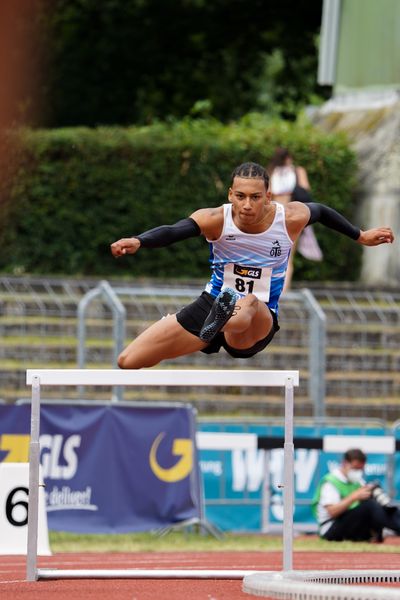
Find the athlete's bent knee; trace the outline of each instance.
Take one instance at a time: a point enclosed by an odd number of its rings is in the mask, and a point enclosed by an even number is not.
[[[149,368],[153,366],[158,363],[152,358],[148,358],[147,360],[143,358],[139,358],[138,356],[127,353],[123,351],[118,358],[118,364],[119,368],[124,369],[128,369],[135,370],[145,368]]]
[[[241,298],[238,302],[239,305],[242,305],[248,308],[257,306],[258,300],[258,299],[254,294],[250,293],[251,294],[247,294],[244,298]]]
[[[122,353],[118,356],[118,367],[121,369],[125,369],[127,368],[126,361],[126,355]]]
[[[257,304],[259,300],[258,301],[258,297],[251,293],[247,295],[247,297],[252,305],[255,304]]]
[[[134,360],[133,362],[131,358],[129,358],[129,354],[123,352],[119,355],[118,360],[118,365],[120,369],[134,369],[139,368],[134,365]]]

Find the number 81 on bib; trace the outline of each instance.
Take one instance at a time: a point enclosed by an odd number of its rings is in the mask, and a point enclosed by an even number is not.
[[[268,302],[270,297],[271,278],[272,268],[268,267],[260,267],[246,266],[235,263],[230,263],[225,265],[223,287],[229,287],[233,289],[240,295],[246,295],[250,293],[254,294],[261,302]]]

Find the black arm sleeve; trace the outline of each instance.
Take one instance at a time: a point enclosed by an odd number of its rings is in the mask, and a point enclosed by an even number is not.
[[[358,239],[361,233],[360,229],[351,224],[348,220],[335,210],[322,204],[311,202],[306,204],[310,210],[310,218],[308,225],[318,222],[347,236],[354,240]]]
[[[147,231],[139,235],[133,236],[140,240],[142,247],[149,248],[155,248],[164,247],[179,241],[200,235],[201,231],[199,225],[190,217],[181,220],[172,225],[164,225]]]

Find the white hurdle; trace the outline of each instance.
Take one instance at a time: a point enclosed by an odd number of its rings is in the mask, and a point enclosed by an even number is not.
[[[293,516],[294,494],[293,489],[294,465],[293,422],[294,390],[299,384],[299,371],[249,370],[172,370],[151,369],[134,371],[110,369],[95,370],[85,369],[28,369],[26,381],[32,389],[30,451],[29,464],[29,496],[28,519],[27,580],[73,578],[188,578],[240,579],[255,572],[244,570],[146,570],[141,569],[119,570],[81,570],[37,569],[38,512],[39,466],[40,452],[39,443],[41,386],[76,386],[80,385],[103,386],[209,386],[230,387],[234,386],[251,387],[283,387],[285,391],[284,479],[283,484],[284,513],[283,534],[283,571],[292,570],[293,556]]]

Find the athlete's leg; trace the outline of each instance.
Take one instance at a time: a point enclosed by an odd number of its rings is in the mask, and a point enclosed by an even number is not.
[[[265,303],[258,300],[254,294],[249,294],[236,302],[235,311],[230,319],[222,329],[227,343],[233,348],[240,349],[246,349],[251,347],[269,334],[273,326],[273,320],[270,312]]]
[[[185,330],[177,321],[175,315],[168,315],[168,316],[156,322],[143,332],[122,351],[118,359],[118,364],[120,368],[127,369],[137,369],[154,366],[163,360],[177,357],[195,352],[201,350],[207,346],[207,344],[194,335]]]

